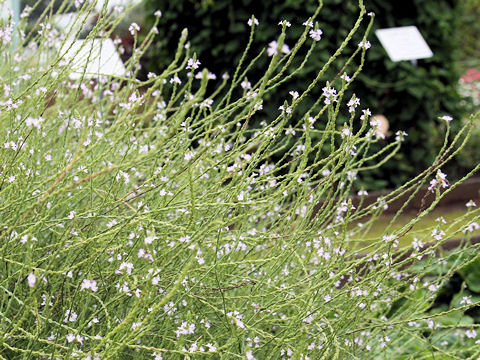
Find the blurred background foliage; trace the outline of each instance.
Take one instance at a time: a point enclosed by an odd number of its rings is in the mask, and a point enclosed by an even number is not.
[[[459,0],[460,11],[460,18],[458,22],[458,28],[456,40],[461,53],[457,63],[461,71],[463,72],[473,67],[480,68],[480,1],[476,0]]]
[[[371,109],[374,114],[383,114],[389,119],[391,132],[404,129],[409,135],[400,154],[380,169],[361,176],[358,186],[373,189],[397,186],[423,169],[431,163],[441,144],[444,126],[436,117],[448,114],[459,120],[465,115],[457,89],[460,70],[456,63],[461,53],[458,42],[458,30],[467,28],[460,26],[462,9],[459,2],[454,0],[409,0],[401,2],[393,2],[382,0],[366,0],[367,11],[372,11],[376,13],[375,25],[369,37],[373,47],[367,52],[367,64],[345,100],[354,92],[361,100],[361,107]],[[182,29],[188,28],[191,45],[204,66],[219,75],[225,72],[232,72],[248,40],[247,20],[254,14],[260,22],[251,54],[255,55],[271,41],[276,39],[280,31],[278,22],[284,18],[292,23],[292,27],[288,29],[286,43],[292,45],[304,28],[301,24],[313,13],[317,5],[316,0],[266,0],[262,1],[246,0],[231,1],[227,0],[192,1],[146,0],[146,11],[151,14],[158,9],[163,13],[159,26],[159,33],[146,65],[149,71],[159,72],[169,64]],[[264,104],[264,112],[278,114],[278,107],[289,97],[288,91],[295,90],[301,91],[337,48],[353,25],[358,14],[357,0],[326,0],[318,19],[324,34],[313,56],[301,75],[288,82]],[[435,54],[431,59],[418,60],[418,67],[408,62],[391,62],[374,34],[376,28],[416,25]],[[248,77],[251,81],[259,78],[268,59],[266,54]],[[324,80],[332,80],[343,64],[339,61],[336,68],[327,73]],[[348,56],[364,34],[360,31],[353,40]],[[449,171],[459,176],[466,170],[457,165]],[[321,94],[313,93],[310,101],[314,100]],[[147,24],[154,19],[147,17]]]

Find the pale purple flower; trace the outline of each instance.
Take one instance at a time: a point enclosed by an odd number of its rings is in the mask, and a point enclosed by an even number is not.
[[[81,287],[81,291],[88,289],[94,292],[96,292],[98,289],[97,284],[95,280],[91,280],[85,279],[82,282]]]
[[[344,80],[346,81],[344,82],[348,82],[351,81],[351,78],[345,73],[343,73],[340,78]]]
[[[337,101],[337,96],[336,89],[328,86],[324,86],[322,90],[323,90],[323,94],[325,97],[324,103],[327,104],[327,105]]]
[[[28,286],[31,288],[33,288],[35,286],[37,278],[36,277],[34,273],[30,273],[27,277]]]
[[[195,324],[189,324],[186,322],[182,322],[175,332],[176,333],[176,337],[178,338],[182,335],[186,335],[193,334],[195,331]]]
[[[192,58],[190,58],[189,60],[188,58],[186,69],[194,69],[192,70],[198,69],[198,68],[201,63],[200,61]]]
[[[441,170],[437,170],[436,178],[431,180],[430,185],[428,189],[429,191],[434,192],[436,188],[440,186],[440,187],[445,188],[449,186],[448,182],[446,179],[446,174],[444,174]]]
[[[361,41],[358,45],[359,47],[364,49],[367,50],[370,48],[371,48],[371,43],[368,41]]]
[[[140,26],[136,23],[134,22],[133,21],[129,27],[129,32],[130,32],[132,36],[134,36],[136,32],[140,31]]]
[[[316,41],[320,41],[321,40],[321,36],[323,33],[324,32],[320,29],[312,30],[314,29],[310,30],[309,35],[312,39]]]
[[[347,104],[347,105],[349,108],[349,112],[352,113],[355,111],[356,107],[360,105],[360,99],[354,96],[353,96]]]
[[[475,338],[477,337],[477,333],[475,329],[470,329],[465,331],[465,335],[469,338]]]
[[[395,135],[396,135],[395,140],[398,141],[404,141],[406,136],[408,136],[408,134],[404,131],[397,131]]]
[[[251,83],[247,80],[243,80],[245,81],[242,81],[240,85],[241,85],[241,87],[245,90],[251,89],[252,88]]]
[[[471,200],[467,202],[466,205],[467,208],[474,207],[476,207],[476,203],[472,200]]]
[[[257,25],[258,27],[259,23],[258,19],[256,19],[253,15],[252,18],[249,19],[248,22],[247,22],[250,27],[255,26],[253,25]]]
[[[480,229],[480,225],[476,222],[472,222],[463,230],[462,231],[463,233],[472,232]]]
[[[314,25],[312,21],[309,20],[305,21],[302,25],[304,26],[313,28]]]
[[[279,50],[280,50],[281,53],[287,54],[290,52],[290,48],[285,44],[284,43],[281,49],[278,48],[278,44],[277,41],[273,40],[275,41],[270,42],[267,51],[268,56],[272,56],[277,55]]]
[[[236,323],[235,324],[238,328],[245,329],[245,325],[244,324],[241,320],[243,319],[243,315],[241,314],[237,311],[232,311],[234,312],[229,312],[225,315],[230,318],[231,318],[232,323]]]

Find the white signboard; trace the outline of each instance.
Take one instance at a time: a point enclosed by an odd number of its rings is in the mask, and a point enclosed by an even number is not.
[[[93,23],[94,17],[89,14],[69,13],[65,13],[61,14],[58,14],[53,17],[53,24],[58,28],[64,33],[74,37],[79,30],[85,31],[92,27]],[[81,30],[82,23],[84,23],[83,27]],[[90,16],[90,20],[86,18]]]
[[[396,62],[404,60],[414,60],[428,58],[433,56],[433,53],[419,31],[416,26],[408,26],[402,27],[380,29],[376,30],[376,35],[392,61]]]
[[[143,0],[97,0],[95,7],[97,11],[101,12],[105,3],[107,2],[106,8],[108,12],[112,11],[114,7],[119,6],[125,8],[138,3],[142,1]]]
[[[124,76],[126,71],[122,61],[111,39],[91,39],[89,40],[77,40],[73,42],[72,46],[65,55],[65,60],[72,61],[70,66],[72,70],[70,77],[73,80],[79,80],[85,72],[85,78],[96,78],[103,75],[112,76]],[[64,46],[64,48],[71,45],[67,42]]]
[[[11,14],[12,15],[13,15],[12,6],[11,8],[10,0],[0,0],[0,19],[5,20],[7,20]]]

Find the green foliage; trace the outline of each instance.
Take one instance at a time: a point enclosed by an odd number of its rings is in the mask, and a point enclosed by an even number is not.
[[[459,28],[457,34],[457,43],[459,44],[460,54],[459,61],[460,67],[460,71],[464,72],[466,70],[472,67],[480,67],[480,45],[478,40],[480,37],[480,23],[478,20],[480,16],[480,2],[476,0],[463,0],[458,2],[461,8],[460,17],[458,21]]]
[[[433,58],[419,61],[417,68],[408,62],[393,63],[388,57],[375,36],[371,35],[372,49],[367,54],[367,66],[357,80],[350,88],[348,94],[355,93],[361,100],[362,107],[371,109],[374,114],[383,114],[389,119],[392,133],[404,129],[409,135],[405,148],[381,170],[369,172],[361,180],[367,188],[381,188],[387,186],[397,186],[431,162],[442,144],[437,141],[442,131],[436,121],[437,116],[448,114],[457,119],[463,114],[456,88],[458,76],[455,70],[456,30],[459,11],[456,1],[444,0],[429,0],[398,2],[379,0],[366,1],[367,11],[373,11],[376,15],[375,23],[371,34],[378,28],[412,25],[416,24],[435,54]],[[164,13],[159,25],[159,30],[148,67],[155,71],[163,69],[168,63],[168,59],[175,46],[175,40],[182,28],[187,27],[192,35],[190,41],[203,65],[220,75],[237,63],[247,40],[246,22],[253,13],[260,21],[259,30],[256,35],[257,45],[252,46],[254,54],[276,38],[277,23],[284,18],[293,23],[287,32],[286,41],[287,45],[302,32],[302,24],[317,5],[315,0],[276,1],[261,1],[245,0],[239,1],[217,0],[209,7],[197,8],[187,1],[146,0],[149,10],[160,9]],[[304,85],[335,51],[353,23],[357,10],[355,1],[332,0],[327,2],[318,19],[323,34],[321,42],[300,74],[286,83],[264,104],[266,113],[272,113],[287,99],[289,90],[302,89]],[[343,69],[345,58],[335,63],[325,78],[330,81]],[[251,71],[250,80],[256,80],[262,74]],[[312,102],[321,93],[317,90],[312,92]],[[358,43],[362,38],[358,33],[353,40]],[[266,64],[266,56],[259,60],[258,64]],[[346,114],[340,113],[341,118],[348,118]]]
[[[422,346],[421,343],[427,343],[447,351],[458,351],[457,355],[463,358],[474,358],[479,355],[478,340],[478,328],[480,324],[480,256],[478,250],[459,251],[457,250],[442,253],[435,258],[426,259],[423,263],[414,266],[414,270],[425,271],[422,281],[429,283],[437,283],[440,288],[435,297],[428,297],[426,290],[419,289],[414,296],[410,295],[401,301],[404,306],[409,302],[418,303],[424,302],[426,306],[424,309],[425,313],[432,316],[428,326],[430,328],[419,337],[413,335],[405,340],[416,345],[412,347],[404,346],[404,356],[411,355]],[[469,328],[472,324],[477,330],[464,332],[454,331],[450,329],[460,327]],[[419,326],[418,322],[411,326]],[[397,309],[401,308],[397,302]],[[467,340],[466,344],[463,340]]]

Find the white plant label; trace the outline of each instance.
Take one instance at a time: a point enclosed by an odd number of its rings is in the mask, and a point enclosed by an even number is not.
[[[404,60],[414,60],[428,58],[433,56],[433,53],[416,26],[407,26],[405,27],[401,27],[381,29],[376,30],[376,35],[392,61],[396,62]]]
[[[143,0],[98,0],[95,6],[96,10],[100,12],[101,12],[103,8],[105,3],[107,2],[106,9],[107,7],[107,12],[113,11],[112,10],[116,7],[121,7],[126,8],[132,5],[134,5],[141,2]]]
[[[69,75],[72,80],[80,79],[85,72],[85,78],[96,78],[101,75],[114,76],[125,76],[126,71],[122,61],[111,39],[92,39],[90,40],[78,40],[74,41],[71,47],[65,55],[67,61],[72,61],[71,65],[73,72]],[[71,44],[65,43],[64,48],[68,47]]]
[[[2,0],[0,0],[0,20],[2,20],[6,21],[9,17],[12,11],[12,6],[11,8],[10,0],[4,0],[2,3]]]
[[[53,19],[53,24],[62,31],[62,33],[72,36],[76,35],[77,32],[81,30],[86,30],[90,27],[93,27],[93,21],[94,17],[87,14],[82,15],[77,13],[64,13],[55,15]],[[86,22],[83,25],[82,29],[82,22]]]

